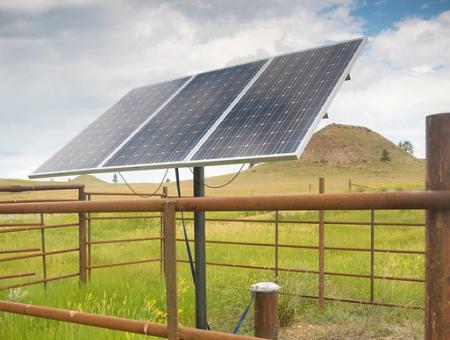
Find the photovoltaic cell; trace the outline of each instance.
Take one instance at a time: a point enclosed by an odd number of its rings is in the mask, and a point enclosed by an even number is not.
[[[265,61],[250,63],[213,71],[197,75],[179,94],[152,119],[106,163],[104,167],[113,167],[127,165],[179,162],[184,160],[189,153],[260,69]]]
[[[294,154],[321,111],[326,102],[348,66],[363,40],[359,39],[343,43],[305,51],[275,58],[258,79],[194,155],[192,160],[213,160],[257,157],[272,155]]]
[[[100,164],[117,146],[137,128],[160,106],[186,82],[189,78],[182,78],[176,80],[138,88],[132,90],[65,146],[51,158],[34,172],[37,173],[61,172],[80,169],[87,169],[94,168]]]

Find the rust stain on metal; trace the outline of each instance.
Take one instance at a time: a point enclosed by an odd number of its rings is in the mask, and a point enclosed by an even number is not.
[[[425,318],[425,339],[450,339],[450,306],[449,302],[450,296],[450,210],[442,207],[430,207],[426,214],[426,285]],[[426,148],[427,165],[426,174],[426,189],[438,192],[450,189],[450,113],[427,116],[426,122],[427,141]]]

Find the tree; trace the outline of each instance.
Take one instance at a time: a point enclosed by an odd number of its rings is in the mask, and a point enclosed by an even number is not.
[[[166,178],[165,182],[168,183],[170,182],[170,178]]]
[[[118,178],[116,173],[114,173],[113,177],[112,182],[116,184],[118,183]]]
[[[412,156],[414,152],[414,147],[412,143],[410,141],[404,140],[406,141],[400,141],[398,144],[399,148],[400,148],[406,152],[410,153]]]
[[[384,162],[391,161],[390,155],[388,150],[387,149],[383,149],[381,158],[379,159]]]

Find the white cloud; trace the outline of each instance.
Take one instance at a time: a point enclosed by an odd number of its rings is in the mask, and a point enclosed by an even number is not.
[[[0,0],[0,10],[7,11],[27,13],[38,13],[56,8],[71,7],[81,6],[91,4],[92,6],[92,0],[16,0],[12,1],[6,0]]]
[[[353,84],[346,85],[333,106],[335,114],[333,119],[347,123],[365,125],[376,130],[389,137],[395,142],[405,139],[411,140],[416,146],[416,154],[424,158],[425,122],[425,116],[430,114],[447,111],[450,107],[450,44],[448,37],[450,33],[450,11],[429,20],[413,18],[397,23],[393,29],[384,32],[370,39],[370,45],[361,59],[357,62],[352,79]]]
[[[152,83],[167,79],[318,45],[324,42],[347,39],[362,35],[364,21],[352,16],[350,11],[355,4],[349,0],[296,1],[292,0],[262,0],[245,2],[225,1],[173,1],[163,2],[117,1],[113,2],[74,0],[62,5],[59,1],[41,0],[28,7],[25,1],[0,1],[0,13],[7,20],[0,20],[0,102],[0,119],[10,133],[0,137],[0,145],[6,146],[7,151],[22,152],[13,163],[20,169],[13,173],[24,174],[23,170],[36,167],[133,86]],[[419,150],[423,150],[423,115],[448,109],[450,44],[449,36],[450,11],[430,20],[413,18],[397,23],[395,27],[371,38],[367,51],[356,65],[351,82],[347,83],[330,111],[333,121],[365,125],[388,134],[393,140],[414,138]],[[0,164],[0,171],[6,168],[6,164]],[[0,163],[7,162],[2,156]]]

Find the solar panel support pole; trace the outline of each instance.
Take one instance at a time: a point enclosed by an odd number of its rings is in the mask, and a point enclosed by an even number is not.
[[[206,261],[205,238],[205,212],[196,211],[194,214],[194,228],[195,250],[195,288],[196,310],[196,328],[203,329],[207,329],[207,318],[206,295]],[[204,186],[204,167],[194,167],[193,174],[194,179],[193,182],[193,186],[194,197],[204,197],[205,193]]]

